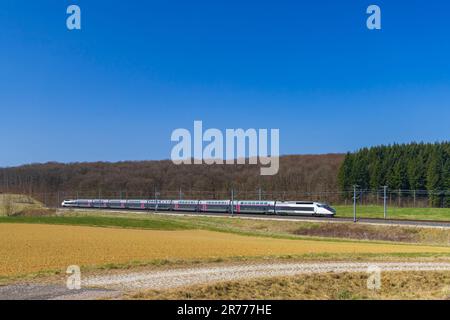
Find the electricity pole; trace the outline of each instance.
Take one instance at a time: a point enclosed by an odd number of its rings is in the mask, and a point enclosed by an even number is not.
[[[154,187],[154,191],[155,203],[155,212],[159,211],[158,210],[158,193],[156,187]]]
[[[387,191],[388,187],[386,186],[384,186],[384,219],[387,219]]]
[[[353,212],[354,222],[356,222],[356,185],[354,185],[353,200],[354,200],[353,203],[354,201],[353,206]]]
[[[233,217],[234,213],[234,189],[231,189],[231,214]]]

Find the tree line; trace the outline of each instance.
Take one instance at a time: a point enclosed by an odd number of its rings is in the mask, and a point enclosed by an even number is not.
[[[356,152],[347,154],[301,155],[284,156],[280,158],[280,170],[276,176],[261,176],[258,165],[175,165],[170,160],[154,161],[95,162],[87,163],[55,163],[33,164],[7,168],[0,168],[0,193],[17,193],[29,195],[46,194],[61,192],[74,196],[74,192],[79,191],[94,197],[113,193],[151,195],[156,191],[160,192],[181,190],[188,195],[198,190],[197,195],[217,198],[229,196],[230,190],[250,192],[240,196],[255,197],[260,188],[264,194],[280,199],[280,193],[287,191],[293,193],[285,199],[306,199],[308,194],[316,200],[321,200],[320,194],[324,195],[324,201],[335,202],[352,198],[351,188],[358,184],[358,189],[377,190],[385,186],[397,194],[402,194],[402,198],[409,196],[402,190],[427,190],[430,194],[430,205],[450,207],[450,142],[432,144],[418,143],[389,145],[362,149]],[[175,192],[171,196],[178,197]]]
[[[175,191],[181,189],[185,192],[194,191],[206,191],[217,196],[224,193],[229,195],[231,189],[257,192],[260,187],[264,193],[293,190],[300,193],[336,190],[337,186],[337,173],[344,158],[344,154],[330,154],[326,155],[304,155],[284,156],[280,158],[280,169],[278,174],[274,176],[261,176],[259,165],[175,165],[170,160],[154,161],[131,161],[112,163],[105,162],[85,163],[56,163],[34,164],[0,169],[0,192],[31,194],[82,191],[86,193],[90,192],[94,195],[112,192],[140,192],[145,195],[151,195],[156,190],[163,192],[168,190]]]
[[[368,148],[364,148],[354,153],[347,153],[338,174],[338,184],[341,190],[349,190],[356,184],[358,188],[376,190],[384,186],[394,190],[427,190],[430,195],[430,205],[438,207],[450,207],[450,142],[433,143],[423,143],[398,144]],[[350,198],[350,192],[346,195]]]

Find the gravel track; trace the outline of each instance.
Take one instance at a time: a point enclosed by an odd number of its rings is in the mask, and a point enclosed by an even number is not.
[[[0,300],[87,300],[91,299],[114,298],[123,294],[119,291],[100,289],[83,288],[80,290],[68,290],[64,285],[48,284],[13,284],[15,285],[0,286]]]
[[[100,276],[89,278],[84,280],[82,285],[99,287],[120,290],[167,289],[191,285],[245,279],[251,279],[263,277],[288,276],[302,274],[321,273],[366,272],[370,266],[375,266],[381,269],[381,271],[450,271],[450,263],[367,263],[340,262],[336,263],[279,263],[275,264],[265,263],[258,263],[243,265],[194,268],[178,270],[171,270],[165,271],[132,273],[116,275]]]
[[[322,273],[367,272],[369,267],[378,267],[382,272],[389,271],[450,271],[450,263],[423,262],[425,263],[403,262],[370,263],[358,262],[331,262],[329,263],[250,263],[242,265],[234,265],[202,267],[161,271],[135,272],[124,272],[113,274],[93,276],[82,279],[82,290],[68,290],[64,285],[50,284],[19,284],[0,286],[0,300],[80,300],[87,299],[120,298],[124,292],[133,292],[141,290],[162,290],[198,284],[208,284],[223,281],[231,281],[245,279],[252,279],[265,277],[288,276],[305,274]]]

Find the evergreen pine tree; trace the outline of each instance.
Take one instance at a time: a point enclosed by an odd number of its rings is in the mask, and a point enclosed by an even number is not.
[[[441,175],[442,171],[441,158],[439,153],[436,149],[431,156],[429,160],[427,172],[427,189],[430,195],[429,197],[431,206],[438,207],[441,205],[440,200],[440,196],[438,193],[439,190],[441,190]]]
[[[353,156],[351,153],[347,153],[347,154],[340,168],[338,176],[338,183],[341,191],[345,191],[349,190],[351,185],[352,185],[352,176],[353,160]],[[350,196],[348,194],[344,194],[345,198],[346,197]]]

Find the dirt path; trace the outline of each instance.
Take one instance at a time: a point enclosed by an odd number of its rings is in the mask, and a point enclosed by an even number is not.
[[[28,283],[0,286],[0,300],[21,299],[55,300],[68,299],[88,299],[119,298],[125,292],[132,292],[140,290],[161,290],[191,285],[208,283],[265,277],[285,276],[318,273],[366,272],[370,266],[375,266],[384,271],[450,271],[450,263],[442,263],[426,262],[420,263],[404,262],[371,263],[359,262],[333,262],[329,263],[254,263],[242,265],[234,265],[168,270],[164,271],[132,272],[93,276],[82,279],[82,290],[68,290],[64,285],[46,284],[32,284]]]
[[[333,263],[252,263],[241,265],[231,265],[168,270],[164,271],[132,272],[124,272],[113,274],[94,276],[82,279],[82,290],[69,290],[62,285],[48,284],[17,284],[0,287],[0,300],[7,299],[88,299],[113,298],[118,298],[125,292],[132,292],[140,290],[148,290],[152,289],[161,290],[191,285],[265,277],[288,276],[303,274],[321,273],[366,272],[371,265],[380,268],[382,272],[389,271],[450,271],[450,263],[435,263],[431,262],[423,263],[401,262],[378,263],[350,262],[337,262]]]
[[[80,290],[68,290],[65,286],[58,284],[32,284],[29,283],[25,284],[17,284],[4,286],[0,286],[0,300],[89,300],[107,298],[113,298],[121,296],[122,292],[114,290],[87,288],[83,288]]]
[[[337,263],[281,263],[277,264],[261,263],[242,265],[210,267],[184,269],[180,270],[172,270],[152,272],[130,273],[117,275],[101,276],[89,278],[83,281],[83,285],[91,287],[93,286],[124,291],[130,290],[153,289],[166,289],[197,284],[201,284],[222,281],[228,281],[263,277],[288,276],[300,274],[323,273],[327,273],[332,272],[336,273],[351,272],[366,272],[370,266],[375,266],[381,269],[381,271],[450,271],[450,263],[409,263],[405,262],[401,263],[367,263],[339,262]]]

